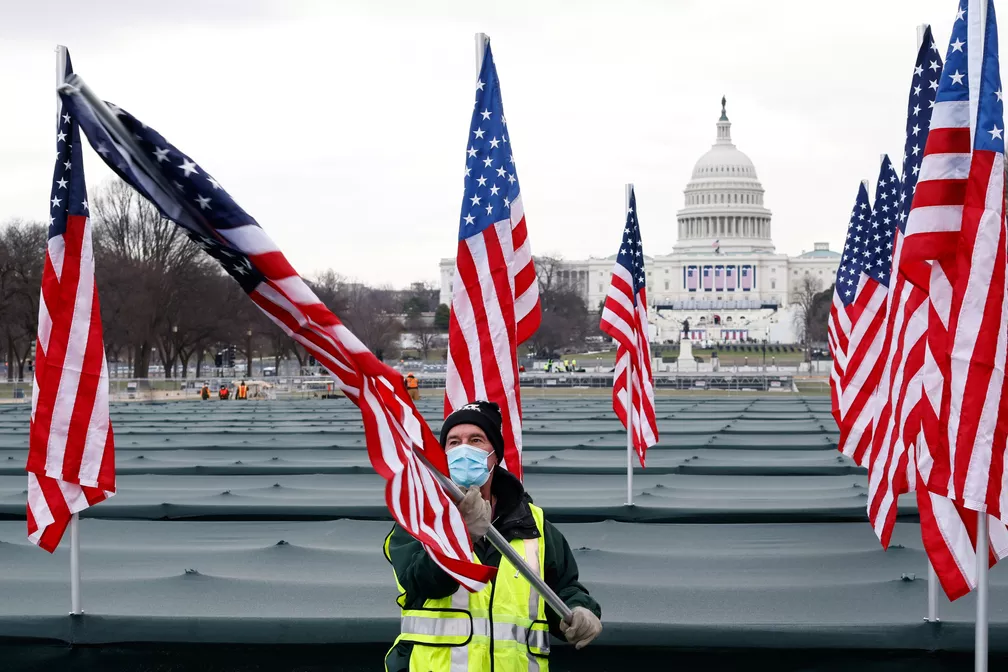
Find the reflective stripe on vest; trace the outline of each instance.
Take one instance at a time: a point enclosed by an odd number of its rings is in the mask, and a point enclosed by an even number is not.
[[[502,557],[496,581],[478,593],[471,594],[461,588],[445,598],[428,599],[421,608],[402,610],[401,634],[396,641],[414,643],[409,669],[439,672],[482,672],[495,666],[486,656],[496,661],[496,668],[534,672],[547,672],[550,638],[543,600],[507,559]],[[544,518],[540,508],[530,505],[541,537],[536,539],[514,540],[510,544],[538,576],[543,577]]]
[[[464,645],[471,639],[490,636],[490,621],[485,618],[472,618],[471,624],[468,616],[448,618],[436,616],[419,615],[414,611],[409,611],[410,615],[401,617],[401,634],[413,641],[453,646],[464,649]],[[515,624],[496,621],[493,625],[493,638],[497,641],[512,641],[540,649],[549,650],[548,632],[541,630],[535,630]]]

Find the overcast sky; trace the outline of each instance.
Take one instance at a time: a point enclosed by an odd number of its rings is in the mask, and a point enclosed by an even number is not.
[[[859,180],[876,178],[880,152],[900,162],[917,24],[930,21],[943,57],[957,3],[953,0],[851,0],[835,3],[743,0],[567,2],[540,0],[476,3],[469,1],[179,0],[34,0],[4,7],[0,35],[0,223],[15,217],[45,220],[55,151],[55,43],[67,44],[76,70],[99,95],[124,107],[202,164],[273,237],[303,276],[328,268],[368,282],[399,285],[438,278],[438,259],[455,255],[475,75],[474,32],[488,32],[497,65],[533,251],[575,259],[613,254],[621,238],[624,182],[635,182],[644,248],[648,254],[670,253],[676,239],[676,218],[693,164],[713,143],[722,94],[727,96],[734,143],[751,157],[764,187],[777,249],[793,255],[823,240],[839,251]],[[89,149],[84,166],[92,193],[111,174]]]

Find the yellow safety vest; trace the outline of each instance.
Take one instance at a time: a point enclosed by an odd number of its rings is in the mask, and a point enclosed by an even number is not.
[[[550,641],[544,601],[506,557],[502,556],[496,579],[478,593],[470,593],[461,587],[450,597],[428,600],[418,609],[401,609],[401,633],[392,647],[402,642],[413,643],[409,672],[487,672],[491,670],[490,656],[492,651],[494,672],[547,672]],[[517,539],[509,542],[543,578],[545,555],[543,511],[529,504],[540,536],[536,539]],[[396,577],[400,606],[405,605],[405,592]]]

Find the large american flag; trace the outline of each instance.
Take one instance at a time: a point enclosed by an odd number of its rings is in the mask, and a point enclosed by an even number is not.
[[[827,341],[832,360],[830,375],[831,399],[831,411],[838,426],[842,425],[839,404],[841,379],[846,360],[846,352],[848,336],[851,327],[850,318],[846,310],[846,304],[841,300],[839,290],[846,285],[846,274],[839,270],[851,259],[855,247],[854,242],[858,226],[865,227],[869,221],[870,213],[870,202],[865,181],[860,184],[854,207],[851,212],[843,251],[841,257],[841,264],[834,282],[834,292],[827,322]]]
[[[833,354],[833,366],[830,371],[830,389],[833,415],[840,430],[839,450],[864,466],[864,452],[871,441],[875,407],[871,404],[878,383],[877,354],[870,360],[866,358],[885,320],[885,307],[892,261],[892,232],[896,224],[896,216],[887,215],[889,223],[883,226],[884,219],[869,205],[868,190],[863,183],[859,187],[847,232],[847,240],[838,270],[828,322],[830,349]],[[882,195],[889,199],[890,178],[896,174],[887,155],[879,174],[879,205],[888,208]],[[857,371],[856,375],[844,377],[849,364]],[[854,407],[854,416],[848,420],[848,412]],[[849,391],[848,384],[858,387]]]
[[[966,183],[961,225],[954,245],[944,249],[935,266],[951,269],[946,274],[952,288],[947,324],[948,404],[943,404],[941,418],[946,440],[940,445],[948,454],[928,480],[930,490],[962,501],[965,507],[1001,518],[1008,509],[1008,496],[1004,485],[1005,415],[1008,411],[1005,366],[1008,337],[1008,294],[1005,290],[1006,268],[1004,122],[996,21],[993,2],[988,2],[985,45],[981,55],[978,43],[967,48],[970,71],[980,70],[979,90],[970,92],[977,108],[969,173]]]
[[[51,553],[57,547],[73,515],[112,496],[116,489],[113,432],[109,414],[109,387],[94,261],[80,135],[76,117],[59,102],[57,110],[57,152],[50,202],[50,219],[40,298],[28,460],[27,528],[29,540]],[[58,71],[64,78],[73,72],[67,49],[59,47]]]
[[[310,352],[335,378],[340,389],[361,410],[369,458],[374,469],[386,480],[385,500],[394,519],[422,543],[432,558],[468,590],[478,590],[494,576],[495,569],[472,562],[472,546],[461,514],[418,456],[423,455],[436,468],[447,475],[446,459],[435,436],[410,400],[399,373],[378,360],[315,295],[260,225],[236,204],[215,178],[153,129],[111,104],[111,119],[79,89],[70,89],[63,100],[75,113],[91,145],[117,174],[157,206],[163,215],[176,223],[235,279],[252,300],[271,320]],[[71,80],[71,86],[82,86],[80,81]]]
[[[845,364],[841,382],[842,395],[840,405],[842,419],[840,449],[863,467],[866,462],[867,449],[871,441],[875,407],[873,401],[882,369],[882,362],[879,358],[884,346],[887,299],[892,268],[893,236],[899,219],[901,182],[887,155],[883,159],[877,184],[875,200],[868,225],[855,236],[856,254],[846,268],[847,277],[840,299],[848,304],[851,326],[845,351]]]
[[[658,442],[658,432],[654,402],[653,377],[650,358],[645,268],[635,196],[631,191],[622,242],[613,271],[611,282],[602,311],[600,329],[618,342],[614,377],[613,398],[614,409],[624,428],[630,420],[633,445],[643,467],[646,450]],[[632,385],[632,396],[629,414],[627,407],[627,371],[629,366]]]
[[[874,529],[883,545],[887,547],[895,524],[898,496],[914,489],[912,449],[920,430],[920,402],[923,394],[922,371],[925,360],[928,304],[927,281],[930,272],[927,263],[910,264],[903,257],[903,248],[911,218],[906,216],[912,199],[929,130],[935,124],[931,115],[943,65],[928,27],[917,55],[908,103],[904,160],[904,180],[900,196],[900,221],[893,240],[892,274],[887,300],[883,344],[879,359],[884,364],[877,387],[872,445],[865,461],[869,471],[868,513]]]
[[[522,479],[520,386],[518,372],[517,347],[534,333],[541,320],[539,292],[512,150],[511,140],[504,114],[500,86],[490,47],[487,41],[476,85],[476,97],[466,149],[465,188],[459,224],[459,239],[451,305],[444,416],[472,401],[482,399],[497,403],[501,407],[505,445],[504,464],[509,472]]]
[[[920,179],[907,226],[907,263],[932,263],[929,281],[928,350],[923,373],[925,396],[921,404],[923,425],[916,456],[918,504],[925,546],[946,593],[954,600],[976,586],[976,531],[978,512],[989,511],[990,564],[1008,555],[1008,530],[1001,521],[1005,431],[999,419],[1005,411],[1004,374],[1008,328],[1008,294],[1005,290],[1006,240],[1004,217],[1004,126],[994,3],[987,4],[986,26],[980,26],[980,3],[974,1],[958,9],[924,153]],[[982,50],[980,30],[986,31],[986,44]]]

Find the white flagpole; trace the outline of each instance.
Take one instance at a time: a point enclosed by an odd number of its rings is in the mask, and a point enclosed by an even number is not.
[[[628,350],[627,354],[626,381],[626,400],[625,405],[627,420],[627,506],[633,506],[633,459],[634,455],[633,438],[633,418],[632,395],[633,379],[632,375],[634,362]],[[633,184],[628,182],[625,186],[625,214],[629,213],[631,195],[633,191]]]
[[[977,589],[975,632],[975,672],[988,672],[988,580],[989,546],[988,516],[985,512],[979,512],[978,516],[976,549]],[[969,0],[968,11],[969,20],[967,41],[971,56],[979,52],[980,58],[971,58],[969,72],[971,141],[977,132],[975,127],[985,39],[987,0]]]
[[[70,525],[70,578],[71,600],[71,615],[82,615],[80,583],[80,553],[79,520],[78,514],[74,513],[71,518]],[[57,59],[56,77],[57,83],[57,88],[64,84],[67,58],[67,50],[65,46],[57,45],[56,49]],[[57,117],[62,114],[62,102],[57,93]]]
[[[988,666],[988,575],[989,553],[988,516],[985,512],[980,512],[978,516],[976,554],[977,570],[977,590],[975,636],[975,672],[987,672]]]
[[[478,75],[482,67],[483,58],[488,40],[487,34],[483,33],[476,33],[475,36],[476,70]]]

